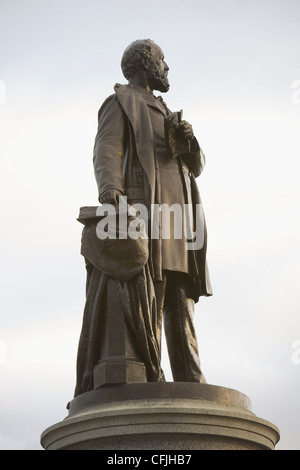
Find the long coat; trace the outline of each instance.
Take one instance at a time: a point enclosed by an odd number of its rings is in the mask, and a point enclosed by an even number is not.
[[[94,235],[92,241],[84,234],[82,240],[82,247],[85,243],[84,255],[87,263],[87,295],[77,357],[77,377],[75,396],[93,389],[94,385],[93,371],[96,364],[105,358],[100,354],[99,341],[109,313],[109,302],[112,301],[108,291],[108,285],[112,285],[118,304],[117,316],[124,319],[128,333],[126,341],[132,341],[137,352],[137,361],[142,361],[147,371],[147,381],[157,381],[161,377],[160,354],[160,341],[158,336],[156,300],[153,281],[159,281],[162,276],[162,245],[160,239],[149,239],[149,257],[141,272],[125,283],[120,277],[113,278],[104,271],[98,268],[95,229],[93,222],[90,228],[85,227],[84,231]],[[98,119],[99,125],[94,148],[94,168],[100,196],[107,189],[118,189],[128,197],[128,202],[132,204],[137,202],[145,204],[150,211],[151,204],[159,204],[166,201],[160,201],[159,192],[159,175],[157,171],[153,131],[149,110],[144,98],[128,86],[116,85],[114,94],[105,101],[99,111]],[[200,295],[208,296],[212,294],[206,263],[206,230],[205,221],[202,217],[204,238],[201,248],[189,251],[189,274],[195,287],[193,300],[197,301]],[[204,156],[196,140],[192,151],[179,157],[180,161],[185,161],[189,168],[190,197],[195,217],[197,208],[202,207],[200,197],[195,179],[203,170]],[[117,334],[124,335],[121,329]]]
[[[115,93],[106,99],[98,113],[98,130],[95,141],[94,152],[94,169],[100,197],[107,189],[117,189],[127,196],[129,203],[144,203],[151,214],[151,204],[169,203],[159,199],[159,178],[156,160],[153,130],[148,105],[142,94],[129,86],[116,84]],[[210,296],[212,292],[206,260],[207,240],[205,219],[202,212],[200,219],[202,224],[203,242],[201,248],[194,250],[189,250],[189,274],[195,286],[195,302],[201,296]],[[178,158],[189,166],[190,193],[194,216],[202,205],[198,188],[195,180],[202,172],[205,162],[205,157],[196,139],[194,139],[193,148]],[[150,270],[155,281],[162,280],[162,262],[161,239],[151,239],[149,248],[150,252],[149,263]],[[161,108],[161,102],[157,101],[157,107]],[[155,105],[155,99],[150,106]],[[179,256],[175,252],[173,256]]]

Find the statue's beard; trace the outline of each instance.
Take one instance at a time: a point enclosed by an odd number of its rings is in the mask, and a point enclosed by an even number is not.
[[[170,87],[169,81],[167,76],[167,72],[161,73],[157,69],[155,66],[151,66],[149,70],[149,78],[148,82],[152,90],[157,90],[164,93],[168,91]]]

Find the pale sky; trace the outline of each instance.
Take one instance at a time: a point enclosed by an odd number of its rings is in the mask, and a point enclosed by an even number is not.
[[[217,0],[153,1],[145,5],[137,0],[0,0],[1,66],[0,70],[1,232],[0,405],[0,449],[41,449],[39,439],[43,429],[67,417],[65,405],[73,397],[77,348],[85,299],[85,267],[80,252],[81,225],[76,221],[80,206],[97,204],[97,189],[92,167],[92,153],[97,124],[97,112],[104,99],[111,94],[115,83],[126,83],[120,68],[121,55],[128,44],[136,39],[151,38],[161,46],[168,64],[171,87],[164,99],[173,111],[183,109],[185,119],[192,123],[194,131],[206,155],[207,165],[198,182],[208,226],[208,261],[214,294],[212,298],[202,298],[196,308],[195,317],[202,367],[208,383],[236,389],[250,397],[254,414],[279,426],[281,437],[277,450],[300,449],[300,352],[299,239],[300,101],[300,0]],[[163,362],[168,380],[172,380],[166,355]]]

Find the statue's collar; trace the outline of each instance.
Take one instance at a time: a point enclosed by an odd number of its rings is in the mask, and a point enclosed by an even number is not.
[[[134,94],[135,96],[139,96],[143,98],[147,105],[153,106],[159,109],[164,114],[166,114],[166,105],[161,97],[157,97],[151,92],[145,89],[135,88],[129,85],[126,85],[116,84],[114,88],[117,93],[123,92],[124,93],[128,95],[130,95]]]

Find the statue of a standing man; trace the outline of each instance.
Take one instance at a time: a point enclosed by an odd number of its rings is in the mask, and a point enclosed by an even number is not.
[[[118,273],[111,275],[97,263],[96,248],[83,250],[87,268],[87,297],[78,354],[76,395],[106,384],[155,381],[164,380],[160,364],[161,327],[163,318],[169,357],[174,381],[189,382],[205,382],[200,367],[197,341],[193,323],[194,304],[200,297],[212,295],[206,260],[206,227],[200,197],[195,179],[202,171],[205,162],[204,155],[194,135],[191,125],[181,119],[181,113],[172,113],[161,98],[154,96],[153,91],[157,90],[164,93],[169,90],[168,69],[161,48],[151,40],[138,40],[129,45],[123,54],[121,66],[128,85],[115,85],[115,93],[106,99],[99,111],[98,126],[94,150],[94,168],[101,204],[117,205],[121,196],[126,197],[129,205],[142,204],[148,209],[149,256],[138,274],[127,280],[118,278]],[[164,236],[161,224],[162,217],[152,219],[153,207],[181,208],[183,216],[189,214],[190,232],[184,231],[181,237],[174,236],[176,222],[171,225],[168,236]],[[190,233],[199,235],[200,240],[186,248]],[[120,271],[126,268],[120,254]],[[90,225],[85,221],[85,230]]]

